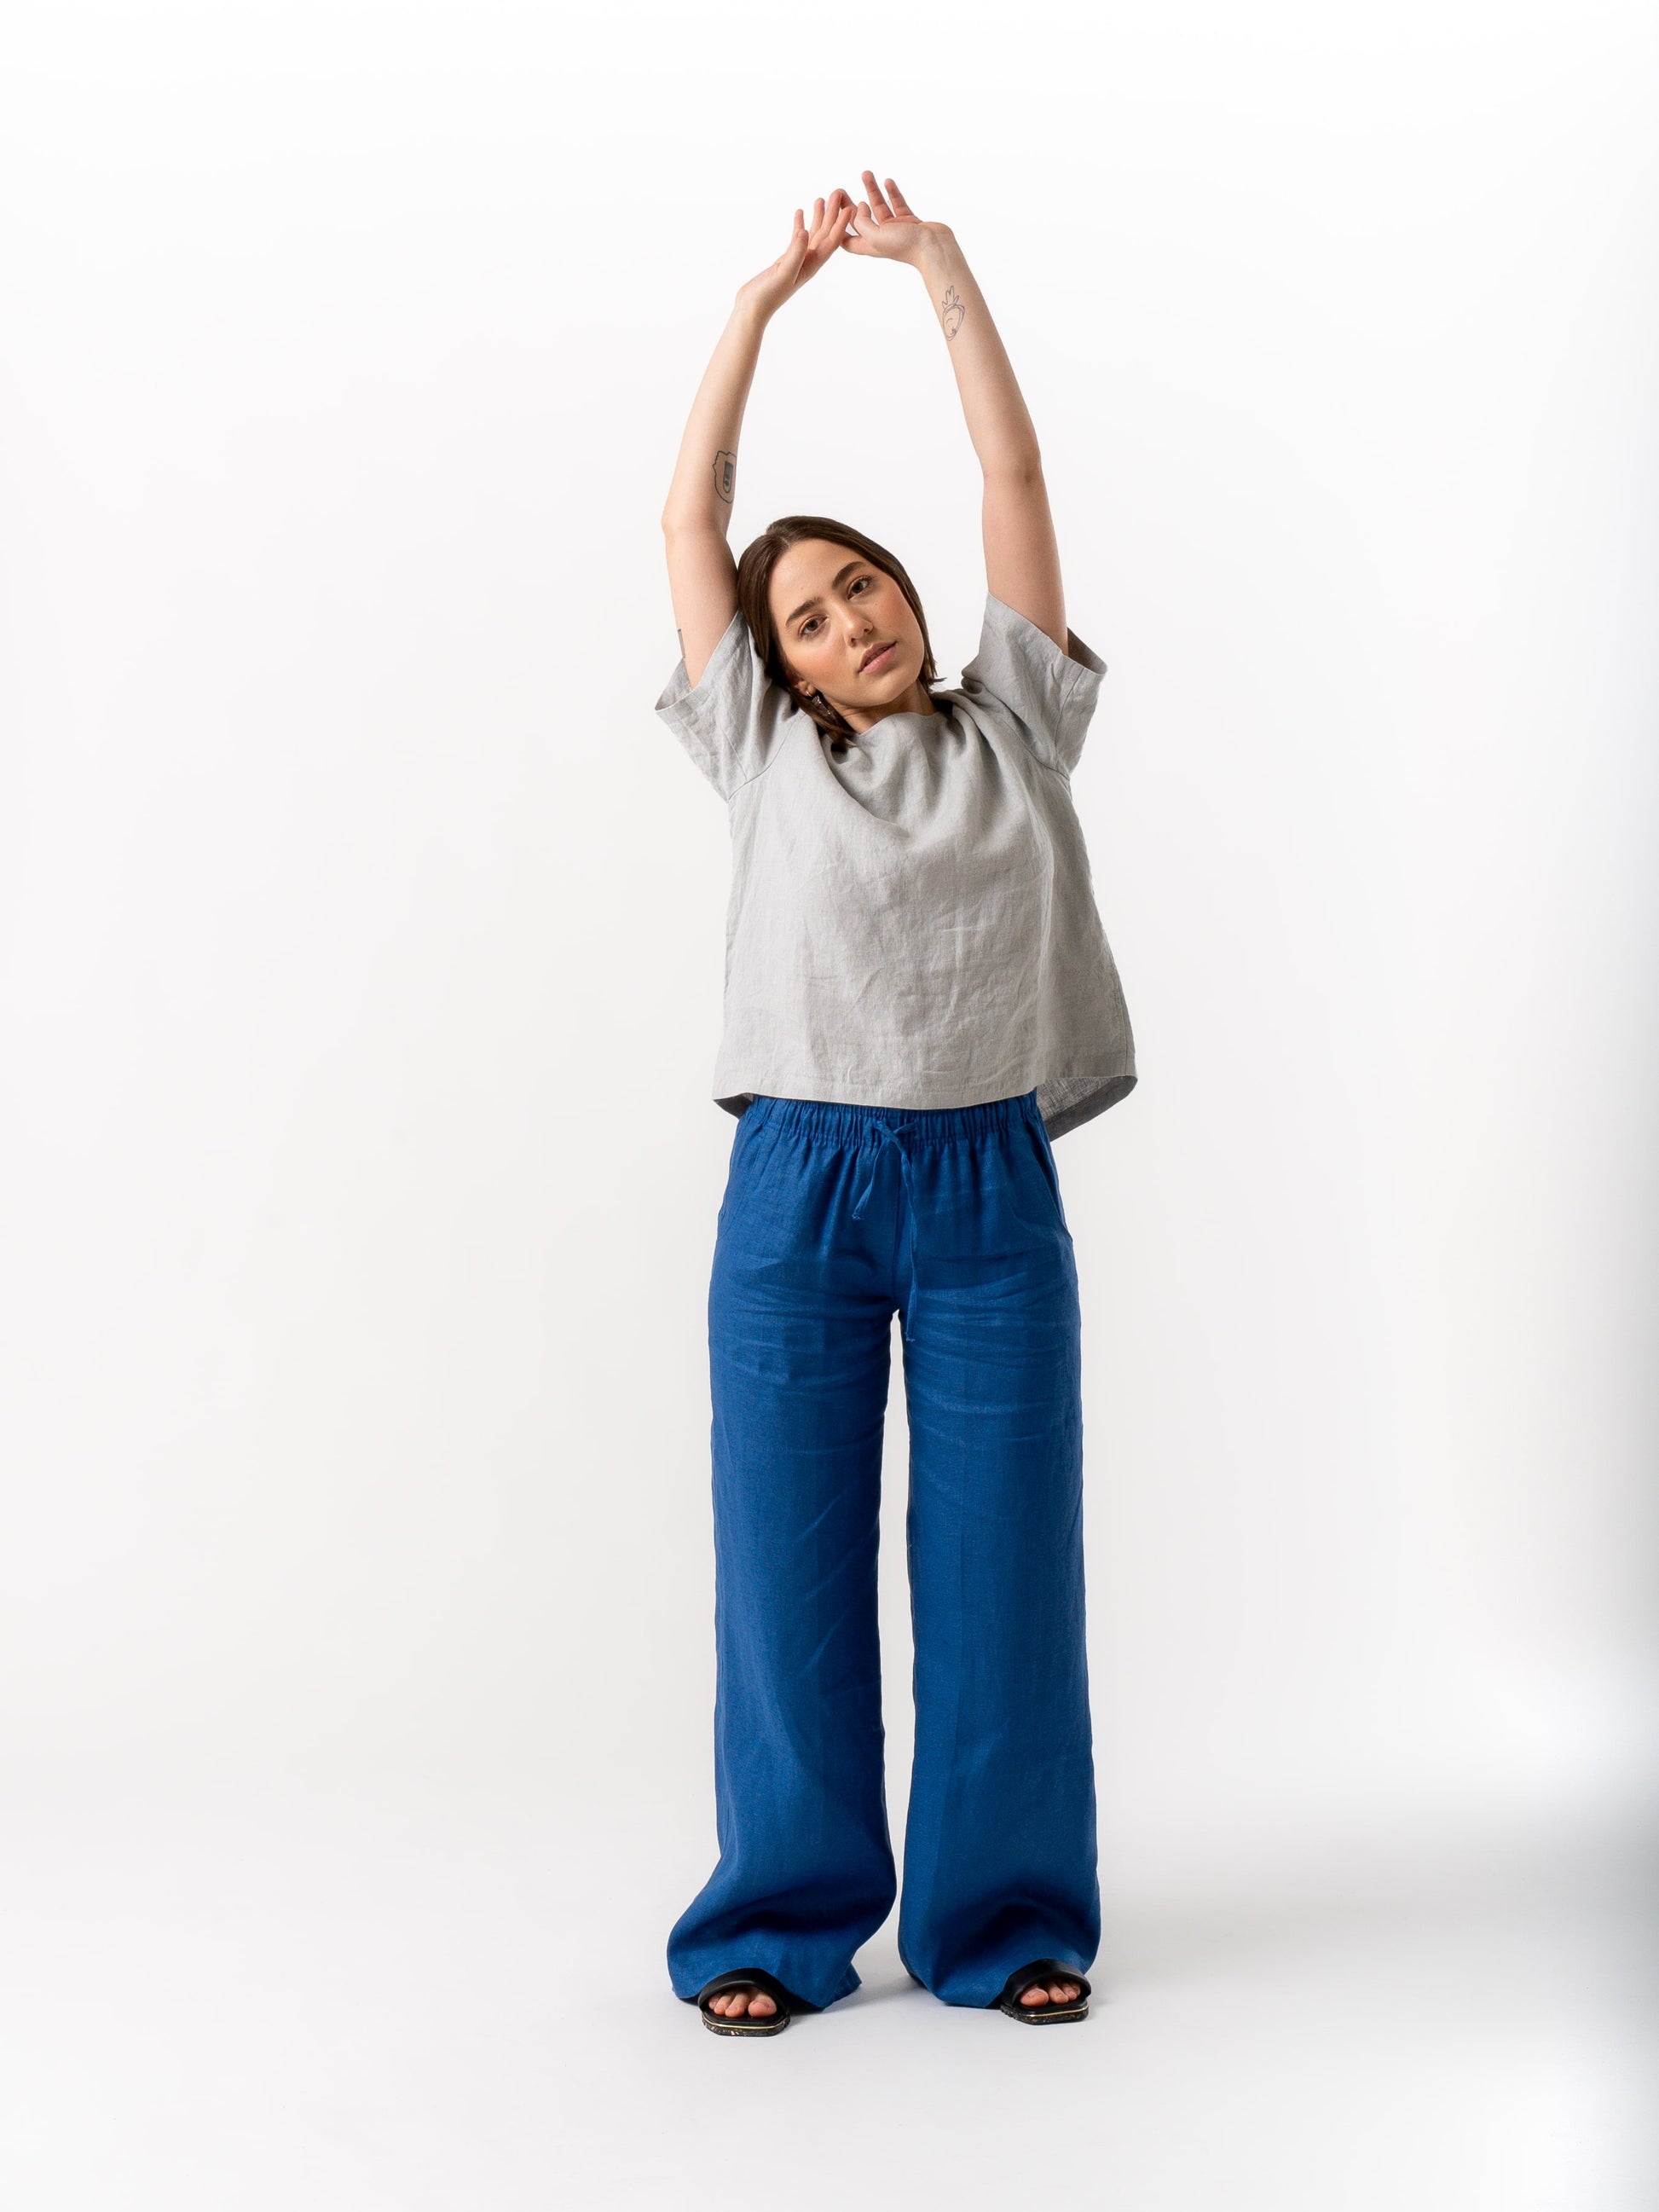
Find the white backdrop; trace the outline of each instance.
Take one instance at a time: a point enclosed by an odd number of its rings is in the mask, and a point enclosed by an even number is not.
[[[39,2074],[16,2203],[538,2204],[575,2160],[644,2205],[759,2124],[702,2070],[724,2051],[667,1996],[661,1945],[714,1857],[705,1292],[734,1123],[712,1103],[728,850],[723,811],[651,710],[677,655],[657,522],[686,410],[734,289],[781,248],[793,209],[868,165],[956,228],[1006,338],[1042,441],[1070,614],[1109,665],[1076,788],[1141,1070],[1137,1091],[1056,1149],[1083,1280],[1090,1605],[1109,1998],[1219,1955],[1220,1918],[1538,1882],[1601,1907],[1650,1796],[1659,24],[1639,8],[14,6],[0,75],[3,1553],[0,1736],[25,1911],[15,2063]],[[779,318],[741,446],[734,550],[775,513],[826,511],[892,544],[918,580],[943,669],[971,653],[984,590],[976,477],[945,351],[914,274],[841,257]],[[1407,2137],[1462,2207],[1624,2203],[1613,1994],[1571,2045],[1482,2057]],[[1410,2164],[1297,2133],[1316,2033],[1280,2083],[1284,2132],[1228,2139],[1212,2169],[1121,2112],[1091,2147],[1138,2208],[1426,2202]],[[416,2069],[373,2085],[343,1996],[509,1897],[488,2042],[527,2102],[420,2133],[464,2074],[430,2022]],[[247,1976],[318,1946],[284,1997],[307,2033],[347,2014],[313,2109],[211,2057]],[[908,1752],[902,1543],[883,1565],[894,1819]],[[641,2011],[568,2032],[557,2008],[580,1955]],[[151,1963],[197,1960],[200,2008],[146,2038]],[[925,2159],[914,2104],[819,2154]],[[832,2015],[776,2046],[813,2111]],[[1012,2176],[1032,2112],[978,2140],[971,2173]],[[585,2076],[571,2106],[538,2037],[573,2033]],[[90,2086],[117,2100],[101,2136],[56,2124]],[[895,1372],[887,1525],[903,1504],[903,1394]]]

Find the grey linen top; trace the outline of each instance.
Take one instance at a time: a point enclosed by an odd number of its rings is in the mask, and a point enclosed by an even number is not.
[[[683,658],[654,707],[728,805],[733,862],[726,930],[724,1027],[713,1081],[716,1103],[740,1116],[757,1094],[905,1109],[951,1108],[1035,1092],[1051,1140],[1121,1100],[1137,1082],[1132,1030],[1116,969],[1096,906],[1088,855],[1069,785],[1096,703],[1105,664],[1070,630],[1065,654],[1030,621],[988,592],[980,647],[955,690],[936,690],[937,714],[896,713],[839,744],[769,677],[739,610],[693,688]]]

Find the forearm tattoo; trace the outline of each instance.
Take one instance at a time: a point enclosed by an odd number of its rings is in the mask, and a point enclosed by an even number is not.
[[[950,285],[939,306],[946,341],[954,341],[965,319],[967,309],[954,284]]]
[[[725,503],[730,505],[732,501],[735,483],[736,453],[723,449],[716,453],[713,465],[714,482],[716,495]]]

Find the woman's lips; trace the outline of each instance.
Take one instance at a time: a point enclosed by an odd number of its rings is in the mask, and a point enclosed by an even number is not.
[[[865,672],[868,670],[880,665],[884,659],[896,647],[896,641],[891,641],[870,654],[860,665],[860,672]]]

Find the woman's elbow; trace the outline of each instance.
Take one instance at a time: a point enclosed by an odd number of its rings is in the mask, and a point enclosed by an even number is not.
[[[985,465],[984,473],[988,481],[994,480],[1025,489],[1035,488],[1044,481],[1041,452],[1034,447],[997,456]]]
[[[713,526],[706,514],[688,511],[672,503],[665,507],[660,520],[663,535],[666,540],[684,539],[698,532],[711,531]]]

